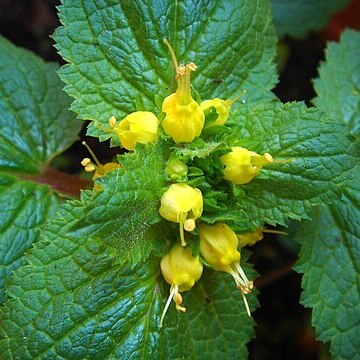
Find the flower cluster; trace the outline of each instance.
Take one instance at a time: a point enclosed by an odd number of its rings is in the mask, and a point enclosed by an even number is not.
[[[171,154],[166,163],[166,169],[169,186],[165,189],[160,199],[159,214],[166,220],[179,226],[178,234],[170,245],[170,250],[162,257],[160,265],[163,276],[170,287],[170,293],[160,320],[161,327],[166,313],[173,299],[177,310],[185,312],[181,292],[189,291],[201,277],[204,264],[217,271],[231,274],[237,287],[241,292],[248,315],[252,316],[246,297],[253,290],[253,282],[249,280],[240,264],[241,255],[240,249],[247,245],[252,245],[263,238],[263,228],[243,234],[236,234],[226,222],[207,223],[202,217],[206,203],[202,191],[212,189],[211,181],[201,188],[201,177],[206,178],[211,167],[196,168],[198,178],[192,181],[194,174],[193,157],[180,156],[176,150],[182,149],[208,131],[216,131],[217,127],[226,127],[230,114],[231,107],[244,92],[233,100],[216,98],[199,102],[194,99],[191,87],[191,75],[196,69],[196,65],[192,62],[188,64],[178,64],[175,54],[169,43],[165,40],[172,56],[176,72],[177,90],[165,98],[162,104],[162,113],[157,116],[151,112],[139,111],[130,114],[118,122],[114,115],[109,120],[109,127],[97,127],[103,131],[114,134],[125,149],[131,151],[136,149],[137,144],[156,143],[159,138],[165,139],[171,147]],[[266,152],[262,155],[240,146],[238,142],[228,143],[224,140],[220,152],[210,155],[216,158],[213,163],[220,164],[215,168],[221,184],[232,184],[229,188],[246,184],[258,176],[264,167],[275,162],[270,154]],[[93,155],[96,165],[86,158],[82,163],[87,171],[96,171],[93,180],[120,166],[116,163],[100,164]],[[208,119],[210,112],[213,119]],[[97,184],[94,189],[100,189]]]

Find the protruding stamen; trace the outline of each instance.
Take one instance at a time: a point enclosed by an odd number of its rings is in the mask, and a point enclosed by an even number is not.
[[[85,167],[87,165],[92,161],[88,158],[84,158],[81,162],[81,165]]]
[[[295,161],[297,159],[295,158],[292,158],[288,159],[276,159],[272,162],[275,164],[290,163]]]
[[[171,301],[176,293],[178,293],[178,287],[177,285],[170,287],[170,294],[168,298],[164,309],[161,316],[160,321],[160,329],[163,325],[163,321],[166,314],[170,305]]]
[[[268,233],[282,235],[290,235],[286,232],[277,230],[267,229],[264,228],[262,231],[264,233]]]
[[[96,170],[96,166],[92,163],[88,163],[84,168],[85,171],[88,172],[92,172]]]
[[[240,94],[233,99],[229,99],[225,101],[227,107],[229,107],[229,108],[237,101],[243,96],[247,93],[247,90],[244,89]]]
[[[91,149],[84,140],[81,144],[85,146],[93,158],[95,162],[98,167],[101,167],[102,165],[99,161],[94,153]]]
[[[173,297],[173,299],[176,305],[176,310],[183,312],[187,311],[186,310],[186,308],[182,306],[181,305],[183,301],[182,295],[179,293],[175,293]]]
[[[191,71],[196,71],[197,67],[195,63],[192,62],[186,65],[187,70],[188,69]]]
[[[184,224],[184,230],[188,232],[189,232],[193,231],[196,227],[196,225],[195,220],[191,219],[187,219]]]
[[[164,37],[163,41],[166,45],[167,46],[170,53],[172,57],[175,69],[177,70],[179,66],[175,53],[171,45],[167,39],[165,38]]]
[[[115,124],[116,126],[116,121],[117,121],[115,117],[116,116],[111,116],[109,120],[109,124],[110,128],[114,128]]]
[[[178,219],[177,220],[179,224],[179,228],[181,244],[182,246],[186,246],[186,244],[184,236],[184,225],[186,221],[186,219],[187,213],[181,213],[181,211],[178,215]]]
[[[248,302],[244,293],[245,292],[242,292],[242,296],[246,309],[248,316],[251,317],[251,314],[250,309],[248,303]]]
[[[239,263],[235,263],[236,268],[241,277],[244,281],[246,285],[247,288],[249,288],[250,292],[253,287],[253,282],[248,280],[248,279],[245,273]]]

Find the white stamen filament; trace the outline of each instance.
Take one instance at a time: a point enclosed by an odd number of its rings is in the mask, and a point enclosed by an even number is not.
[[[163,325],[163,321],[165,316],[167,312],[171,302],[174,296],[174,295],[178,293],[178,286],[176,285],[174,286],[172,286],[170,290],[170,294],[168,298],[164,309],[161,316],[160,321],[160,329]]]
[[[249,306],[245,295],[243,291],[242,293],[241,291],[243,299],[246,309],[248,316],[251,317],[251,314]]]
[[[186,246],[186,243],[184,237],[184,225],[186,221],[187,213],[179,212],[177,216],[177,222],[179,223],[179,227],[181,243],[182,246]]]
[[[253,287],[253,282],[248,280],[247,276],[246,275],[238,262],[230,265],[231,270],[230,273],[233,277],[235,281],[238,288],[241,292],[246,309],[248,316],[251,317],[251,314],[249,306],[245,295],[250,294]]]

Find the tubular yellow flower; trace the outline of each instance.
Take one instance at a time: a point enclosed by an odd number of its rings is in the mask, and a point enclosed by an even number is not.
[[[226,272],[232,275],[239,290],[241,291],[248,315],[251,316],[250,310],[246,299],[245,294],[249,294],[253,287],[253,282],[249,280],[240,265],[240,253],[238,250],[238,239],[236,235],[226,223],[219,223],[212,226],[203,224],[199,225],[200,247],[201,253],[208,264],[218,271]]]
[[[241,147],[233,147],[231,152],[225,155],[221,156],[221,161],[224,166],[224,179],[228,180],[238,185],[245,184],[249,182],[260,173],[262,167],[273,162],[272,156],[268,153],[261,155]]]
[[[180,292],[189,291],[200,278],[202,274],[203,268],[202,264],[200,263],[199,256],[192,256],[191,248],[185,248],[179,244],[175,244],[167,255],[163,256],[160,264],[162,273],[167,283],[171,285],[170,294],[160,320],[160,327],[162,326],[163,320],[170,304],[172,298],[176,304],[176,309],[179,311],[185,312],[186,308],[182,307],[182,297]]]
[[[94,182],[94,180],[101,177],[106,175],[107,173],[120,167],[120,164],[114,162],[110,162],[103,165],[101,164],[93,152],[88,145],[84,142],[82,144],[86,147],[92,156],[95,162],[94,164],[89,158],[84,158],[81,162],[82,166],[84,166],[84,170],[87,172],[91,172],[95,171],[95,172],[92,178]],[[102,190],[101,186],[95,183],[93,189],[96,190]]]
[[[196,228],[195,220],[199,218],[202,214],[203,208],[203,200],[201,191],[186,184],[180,183],[178,184],[172,184],[163,194],[161,198],[161,205],[159,211],[160,215],[167,220],[177,223],[179,223],[181,243],[184,247],[186,244],[184,238],[184,229],[187,231],[192,231]]]
[[[162,122],[163,128],[166,134],[172,137],[172,138],[176,143],[185,142],[190,142],[200,135],[204,125],[205,120],[205,116],[199,104],[191,97],[190,82],[190,76],[191,72],[196,70],[196,66],[193,62],[186,65],[179,65],[173,50],[168,42],[164,40],[170,51],[173,59],[176,70],[176,78],[178,85],[176,92],[165,98],[162,107],[162,111],[167,114]]]
[[[157,140],[158,120],[154,113],[143,111],[139,111],[130,114],[120,121],[120,123],[116,123],[116,119],[112,116],[109,120],[109,124],[111,128],[107,130],[116,133],[119,138],[121,142],[123,147],[129,150],[134,150],[136,143],[146,144],[151,142],[155,142]]]

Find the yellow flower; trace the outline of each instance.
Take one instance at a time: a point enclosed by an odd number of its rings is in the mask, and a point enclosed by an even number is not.
[[[212,99],[203,101],[200,105],[201,109],[204,111],[209,108],[211,107],[215,107],[218,117],[215,121],[209,124],[208,126],[219,125],[224,125],[226,122],[229,116],[230,111],[230,107],[242,96],[246,93],[246,89],[243,92],[234,99],[230,99],[224,100],[217,98]]]
[[[207,225],[203,224],[199,225],[200,247],[201,253],[208,264],[218,271],[226,272],[232,275],[237,286],[241,291],[248,315],[251,316],[250,310],[246,299],[245,294],[249,294],[253,287],[253,282],[249,280],[240,265],[240,253],[238,250],[238,239],[236,235],[226,223],[218,223],[215,225]]]
[[[134,150],[137,143],[146,144],[151,142],[155,142],[157,140],[158,120],[154,113],[143,111],[139,111],[130,114],[120,121],[120,123],[116,123],[116,118],[112,116],[109,120],[109,124],[112,129],[104,129],[115,133],[119,138],[121,142],[123,147],[129,150]]]
[[[211,100],[206,100],[201,103],[200,106],[203,111],[211,107],[215,107],[218,117],[215,121],[210,124],[210,126],[217,125],[224,125],[226,122],[228,118],[230,111],[230,107],[232,103],[231,100],[224,100],[217,98],[215,98]]]
[[[264,229],[261,228],[257,229],[253,232],[243,233],[245,234],[239,234],[237,235],[240,247],[251,246],[263,239],[264,235],[263,234],[263,230]]]
[[[245,184],[249,182],[260,173],[262,167],[273,162],[272,156],[268,153],[261,155],[241,147],[233,147],[231,152],[225,155],[221,156],[221,161],[224,166],[224,179],[228,180],[238,185]]]
[[[184,247],[186,244],[184,238],[184,229],[187,231],[192,231],[196,228],[195,220],[199,218],[202,214],[203,208],[203,200],[201,191],[186,184],[182,183],[172,184],[163,194],[161,198],[161,205],[159,211],[160,215],[171,222],[179,223],[181,243]]]
[[[167,283],[171,285],[170,294],[160,320],[160,327],[162,326],[163,320],[171,302],[171,298],[175,302],[177,311],[185,312],[186,308],[182,307],[182,297],[180,292],[189,291],[200,278],[202,274],[203,268],[202,264],[200,263],[199,256],[192,256],[191,248],[185,248],[179,244],[175,244],[167,255],[163,256],[160,264],[162,273]]]
[[[103,165],[99,162],[97,158],[93,152],[85,142],[81,143],[86,147],[92,156],[95,162],[94,164],[89,158],[84,158],[81,162],[82,166],[84,166],[84,170],[87,172],[91,172],[95,171],[95,172],[92,178],[94,182],[95,178],[96,179],[104,176],[111,171],[116,169],[120,167],[119,163],[111,162],[107,163]],[[102,189],[100,185],[99,185],[95,183],[93,189],[96,190],[100,190]]]
[[[196,66],[193,62],[186,65],[179,65],[173,50],[168,42],[165,39],[165,42],[171,52],[176,70],[176,78],[178,85],[176,92],[165,98],[162,107],[162,111],[167,114],[162,122],[163,128],[166,134],[172,137],[172,138],[176,143],[185,142],[190,142],[200,135],[204,125],[205,120],[205,116],[199,104],[191,97],[190,82],[190,76],[191,72],[196,70]]]

